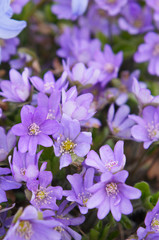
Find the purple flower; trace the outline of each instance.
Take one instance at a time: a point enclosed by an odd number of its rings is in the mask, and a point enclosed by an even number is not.
[[[2,40],[2,39],[0,40],[1,52],[1,61],[3,62],[7,62],[9,61],[11,56],[16,54],[17,50],[17,46],[18,46],[20,41],[19,40],[18,38],[11,38],[13,39],[8,39]]]
[[[78,63],[73,66],[72,71],[71,71],[69,66],[65,66],[65,70],[68,72],[68,76],[71,81],[85,86],[88,85],[95,85],[98,81],[98,79],[100,72],[98,69],[91,68],[93,67],[88,68],[82,63]]]
[[[11,207],[7,207],[0,210],[0,221],[1,225],[0,226],[0,237],[2,237],[6,232],[5,228],[9,228],[10,224],[11,226],[12,218],[14,217],[8,217],[7,219],[7,214],[9,210],[13,208],[15,205],[14,203]]]
[[[103,11],[101,15],[99,9],[100,8],[96,5],[98,4],[91,4],[88,9],[88,12],[86,16],[81,16],[78,21],[80,26],[83,27],[87,26],[87,29],[92,33],[96,35],[99,32],[103,32],[101,33],[109,37],[110,35],[110,27],[111,29],[111,34],[114,35],[118,35],[120,32],[120,30],[116,22],[111,21],[111,23],[106,17],[106,12],[105,15],[104,15]]]
[[[126,159],[125,154],[124,156],[123,150],[124,142],[122,141],[118,141],[115,145],[114,149],[114,153],[113,151],[108,144],[103,146],[99,149],[100,157],[100,159],[98,155],[94,150],[91,150],[87,155],[87,157],[85,161],[86,165],[93,167],[99,171],[99,172],[104,173],[109,171],[113,173],[115,173],[123,169],[125,165]]]
[[[18,144],[18,147],[21,152],[24,153],[28,150],[31,155],[33,155],[36,153],[37,145],[41,145],[45,147],[51,147],[53,143],[52,140],[48,135],[50,135],[54,134],[59,130],[59,126],[57,122],[58,121],[47,119],[47,109],[40,107],[35,108],[31,106],[27,105],[24,105],[21,111],[21,117],[22,123],[17,124],[12,127],[12,130],[15,135],[20,137]]]
[[[142,9],[139,4],[138,4],[135,2],[129,2],[124,8],[122,13],[123,17],[119,18],[118,22],[121,29],[125,31],[127,31],[131,34],[136,34],[145,32],[153,29],[152,20],[152,15],[150,9],[147,7],[146,7]]]
[[[52,6],[52,12],[57,15],[59,19],[68,19],[75,20],[76,18],[84,13],[86,9],[88,4],[88,0],[55,0],[55,5]]]
[[[47,109],[47,118],[45,119],[51,119],[51,120],[55,119],[56,120],[60,120],[61,118],[60,102],[61,98],[61,92],[57,90],[53,92],[52,93],[49,98],[46,94],[40,93],[39,92],[37,100],[38,104],[38,106],[42,107],[46,109]]]
[[[7,156],[14,146],[15,146],[16,142],[16,138],[14,134],[13,135],[12,131],[9,131],[6,136],[5,131],[1,126],[0,129],[0,161],[1,161],[5,160]]]
[[[57,42],[59,46],[60,44],[60,49],[58,49],[57,54],[59,57],[69,59],[71,65],[77,62],[82,62],[86,64],[91,60],[96,53],[100,48],[101,44],[99,40],[97,39],[91,39],[90,33],[89,33],[88,29],[84,28],[78,29],[80,28],[74,27],[75,28],[66,27],[64,30],[63,34],[59,37],[57,38]]]
[[[19,102],[23,102],[27,100],[30,94],[31,87],[30,86],[28,78],[29,78],[29,69],[25,68],[25,69],[22,74],[22,75],[17,71],[14,69],[12,69],[9,71],[10,81],[6,80],[1,82],[1,85],[0,85],[2,92],[0,95],[6,98],[2,101]]]
[[[19,209],[13,220],[12,224],[5,237],[4,240],[25,240],[23,239],[32,240],[38,239],[57,240],[61,240],[60,235],[57,231],[53,230],[53,228],[56,222],[55,220],[41,220],[39,216],[43,215],[42,214],[42,213],[37,211],[33,206],[27,206],[22,213],[22,209]]]
[[[135,77],[133,80],[132,89],[132,91],[137,99],[139,104],[140,110],[146,106],[146,105],[150,105],[157,106],[159,105],[159,96],[155,96],[155,97],[151,95],[151,91],[150,90],[146,88],[141,86],[141,85]]]
[[[49,171],[41,171],[39,174],[38,180],[29,180],[27,184],[28,189],[31,191],[32,191],[32,197],[30,203],[36,207],[38,209],[48,209],[57,210],[58,208],[58,206],[56,204],[56,199],[61,200],[62,198],[63,192],[62,194],[63,190],[60,186],[55,187],[49,186],[47,186],[51,184],[53,177],[51,172]]]
[[[144,38],[145,42],[144,44],[139,45],[138,50],[135,54],[134,56],[134,60],[139,63],[142,62],[149,61],[148,70],[148,71],[150,74],[159,76],[159,69],[158,65],[159,57],[159,35],[154,32],[150,32],[146,34]]]
[[[121,52],[119,52],[116,56],[113,52],[111,48],[107,43],[104,48],[104,52],[99,51],[98,50],[94,56],[94,61],[90,61],[88,64],[92,67],[100,70],[99,81],[100,83],[101,81],[101,85],[104,86],[112,79],[117,77],[119,69],[122,63],[123,59],[123,53]]]
[[[91,105],[93,101],[93,96],[91,93],[81,94],[82,95],[78,96],[77,88],[75,87],[71,87],[67,92],[63,90],[62,93],[62,110],[63,114],[65,114],[69,116],[73,119],[77,119],[79,121],[88,121],[95,113],[94,109],[91,108]]]
[[[80,157],[84,157],[89,151],[90,149],[90,145],[92,142],[92,134],[89,132],[80,132],[80,125],[79,121],[70,119],[68,116],[64,115],[61,121],[61,131],[57,137],[57,141],[55,141],[54,146],[55,155],[57,156],[61,156],[60,159],[60,169],[69,165],[72,161],[72,159],[75,154]]]
[[[26,182],[30,179],[35,179],[37,178],[39,173],[38,166],[38,161],[42,151],[41,151],[36,155],[31,155],[28,153],[22,153],[15,148],[14,147],[13,157],[11,162],[11,156],[9,156],[9,160],[12,174],[17,182],[22,182],[22,181]]]
[[[69,206],[67,206],[68,202],[69,201],[65,200],[59,205],[59,209],[55,212],[57,213],[55,215],[54,212],[50,211],[44,211],[44,219],[54,219],[56,220],[56,224],[54,227],[55,230],[59,232],[61,237],[60,240],[67,240],[65,239],[71,240],[72,238],[76,240],[81,240],[81,235],[69,227],[70,225],[74,226],[78,225],[78,226],[84,222],[85,218],[85,217],[81,215],[82,216],[76,217],[72,217],[69,213],[75,206],[77,204],[73,203]]]
[[[136,123],[136,125],[132,127],[131,132],[134,139],[135,140],[138,142],[144,142],[144,148],[146,149],[154,142],[159,140],[159,107],[148,106],[144,108],[142,113],[142,117],[134,115],[129,115],[129,118],[135,121]]]
[[[88,211],[86,204],[91,195],[91,194],[88,189],[93,185],[94,174],[94,170],[93,168],[89,168],[82,174],[80,174],[68,175],[67,178],[70,183],[72,187],[72,190],[66,190],[63,192],[64,196],[67,196],[67,200],[72,202],[76,202],[78,205],[81,214],[86,214]]]
[[[140,190],[137,189],[133,187],[126,185],[125,182],[128,176],[128,172],[124,170],[114,174],[110,172],[102,173],[100,182],[96,184],[89,188],[89,190],[92,194],[92,195],[87,202],[87,207],[91,209],[97,207],[98,211],[97,215],[99,219],[102,219],[107,216],[110,210],[113,216],[116,221],[120,221],[121,217],[121,213],[127,215],[131,213],[132,213],[133,209],[130,199],[136,199],[140,198],[141,194]]]
[[[130,108],[126,105],[122,105],[122,106],[118,108],[117,112],[115,114],[115,108],[113,104],[109,107],[108,114],[107,122],[108,120],[108,125],[113,135],[118,136],[116,137],[130,139],[131,137],[131,128],[135,123],[133,120],[128,118],[128,116],[130,112]]]
[[[11,2],[11,6],[13,10],[13,12],[17,14],[21,13],[21,12],[23,8],[27,3],[29,0],[14,0],[12,1]]]
[[[62,75],[56,82],[53,73],[50,71],[49,71],[44,74],[44,81],[40,78],[36,76],[30,77],[30,80],[34,87],[40,92],[48,94],[51,94],[53,91],[60,90],[67,87],[67,83],[66,81],[67,75],[64,71]]]
[[[139,228],[137,232],[138,238],[138,240],[143,240],[141,239],[150,240],[158,240],[159,238],[159,200],[156,205],[153,209],[153,210],[148,212],[146,216],[145,221],[146,229],[145,229],[142,227]]]
[[[121,76],[121,82],[123,86],[121,87],[125,89],[125,91],[132,92],[132,87],[134,78],[138,79],[140,75],[140,71],[138,70],[133,71],[130,75],[129,71],[122,71]],[[146,83],[142,82],[138,83],[140,84],[140,87],[144,88],[142,87],[146,88]]]
[[[158,0],[145,0],[147,5],[152,8],[155,12],[154,13],[154,18],[157,22],[159,19],[159,7]]]
[[[9,176],[7,175],[11,173],[10,169],[6,168],[2,168],[1,166],[0,171],[0,203],[3,202],[7,202],[7,199],[5,191],[7,191],[13,189],[17,189],[21,187],[21,184],[16,182],[15,181],[13,177],[11,176]]]
[[[107,11],[109,15],[113,16],[118,14],[118,12],[119,14],[122,8],[127,2],[127,0],[95,0],[95,1],[101,9],[105,10]]]

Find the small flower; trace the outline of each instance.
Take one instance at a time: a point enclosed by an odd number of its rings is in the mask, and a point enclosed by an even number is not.
[[[68,71],[68,76],[72,82],[77,82],[82,85],[84,86],[89,85],[95,85],[98,81],[98,79],[100,72],[98,69],[91,68],[86,68],[86,66],[82,63],[78,63],[73,66],[72,71],[70,71],[69,66],[65,66],[67,73]]]
[[[47,115],[47,119],[56,120],[60,120],[61,118],[61,110],[60,108],[61,92],[57,90],[51,93],[50,97],[49,97],[46,95],[42,93],[39,93],[37,97],[38,106],[42,107],[47,109],[48,114]]]
[[[65,197],[66,196],[67,196],[67,200],[72,202],[76,202],[78,205],[81,214],[86,214],[88,211],[86,204],[91,195],[91,194],[88,189],[93,185],[94,172],[93,168],[89,168],[82,174],[80,174],[68,175],[67,178],[70,183],[72,187],[72,190],[66,190],[63,192]]]
[[[55,4],[52,7],[52,12],[57,15],[59,19],[67,19],[76,20],[78,16],[82,15],[85,11],[87,7],[88,3],[89,0],[81,0],[83,1],[77,0],[55,0]]]
[[[78,121],[82,121],[84,122],[89,120],[95,113],[94,109],[91,108],[91,105],[93,101],[93,94],[90,93],[82,94],[78,96],[77,88],[75,87],[71,87],[67,92],[63,90],[62,93],[62,113],[72,118],[73,119],[77,119]]]
[[[61,35],[57,38],[57,42],[60,47],[60,49],[58,49],[57,54],[59,57],[69,59],[70,65],[73,65],[74,63],[81,62],[87,64],[91,60],[92,60],[97,51],[99,51],[101,44],[99,40],[97,39],[92,39],[90,33],[86,27],[80,29],[80,28],[75,27],[71,28],[72,27],[66,27]]]
[[[22,74],[22,75],[17,71],[14,69],[12,69],[9,71],[10,81],[6,80],[1,82],[1,85],[0,85],[2,92],[0,95],[6,98],[2,101],[19,102],[25,102],[29,97],[31,89],[31,87],[29,83],[29,69],[25,68],[25,69]]]
[[[78,217],[73,217],[69,212],[74,208],[76,204],[74,203],[73,203],[68,206],[68,202],[69,201],[65,200],[59,205],[59,209],[56,212],[56,213],[50,211],[48,215],[48,211],[44,211],[44,219],[49,220],[55,219],[56,220],[56,224],[54,226],[54,230],[58,231],[61,237],[60,240],[72,239],[72,238],[76,240],[81,240],[82,238],[80,234],[75,231],[71,228],[70,229],[71,224],[73,226],[78,226],[84,222],[85,218],[82,214]]]
[[[7,191],[13,189],[17,189],[21,187],[21,184],[16,182],[12,176],[9,176],[7,175],[11,173],[10,169],[6,168],[2,168],[1,166],[0,171],[0,203],[3,202],[7,202],[7,199],[5,191]]]
[[[108,120],[108,125],[113,135],[114,135],[121,138],[131,139],[131,128],[134,124],[135,122],[131,119],[128,118],[129,112],[130,112],[130,108],[126,105],[122,105],[122,106],[118,108],[117,112],[115,114],[115,109],[113,104],[112,104],[109,109],[108,112],[108,117],[107,122]]]
[[[159,237],[159,200],[156,205],[153,209],[153,210],[148,212],[146,216],[145,221],[146,229],[142,227],[139,228],[137,232],[138,240],[143,240],[141,239],[150,240],[154,240],[152,239],[157,240]]]
[[[147,106],[147,105],[158,106],[159,104],[159,96],[153,96],[151,95],[151,91],[148,89],[144,87],[141,87],[141,85],[135,77],[133,80],[132,89],[132,91],[137,99],[138,101],[140,110]]]
[[[65,72],[64,71],[62,75],[56,82],[53,73],[50,71],[49,71],[44,74],[44,81],[40,78],[36,76],[30,77],[30,80],[33,85],[39,92],[43,93],[50,94],[55,91],[55,93],[58,89],[59,91],[63,89],[61,88],[66,88],[67,86],[67,73]]]
[[[51,147],[53,143],[51,138],[47,135],[55,134],[59,129],[59,124],[54,120],[47,119],[47,109],[40,107],[35,108],[31,106],[27,105],[24,105],[21,111],[21,117],[22,123],[17,124],[12,127],[12,130],[15,135],[20,136],[19,142],[18,143],[18,147],[21,152],[24,153],[28,150],[31,155],[35,155],[37,147],[38,144],[47,147]]]
[[[18,46],[20,42],[18,38],[14,38],[10,39],[6,39],[4,40],[0,39],[1,52],[2,56],[1,57],[2,62],[7,62],[9,61],[11,56],[15,54],[16,54],[17,50],[17,46]]]
[[[135,34],[142,33],[146,31],[149,31],[153,29],[152,20],[152,15],[150,9],[146,6],[145,8],[141,8],[139,4],[135,2],[129,2],[124,8],[122,12],[123,17],[119,18],[118,22],[120,27],[122,30],[127,31],[131,34]]]
[[[57,139],[54,143],[54,147],[55,155],[57,156],[61,156],[60,159],[60,169],[69,165],[72,161],[72,156],[76,154],[76,155],[80,157],[84,157],[89,151],[90,149],[90,145],[92,142],[92,136],[90,132],[80,132],[80,124],[77,120],[73,120],[68,117],[69,116],[64,115],[61,121],[61,131],[57,137]]]
[[[142,113],[142,117],[134,115],[129,115],[129,118],[136,122],[136,125],[132,127],[131,132],[134,139],[135,140],[138,142],[144,142],[144,148],[146,149],[154,142],[159,140],[159,107],[148,106],[144,108]]]
[[[5,135],[5,131],[1,126],[0,128],[0,161],[1,161],[5,160],[7,156],[14,146],[15,146],[16,142],[16,138],[14,134],[13,134],[11,130],[6,134]]]
[[[37,211],[33,206],[27,206],[24,210],[20,209],[19,210],[15,216],[12,223],[10,228],[7,233],[4,239],[5,240],[30,240],[35,239],[60,240],[60,235],[57,231],[53,230],[53,226],[55,225],[56,221],[52,219],[53,220],[47,221],[49,220],[43,220],[39,219],[39,213],[42,214],[42,213]]]
[[[89,62],[88,65],[94,68],[94,69],[98,69],[100,70],[99,81],[100,82],[102,86],[104,86],[110,81],[114,78],[116,78],[118,74],[118,72],[123,60],[123,53],[121,52],[119,52],[116,56],[113,52],[111,48],[107,43],[104,47],[104,52],[99,51],[98,50],[94,56],[94,60]]]
[[[134,60],[139,63],[142,62],[149,61],[148,70],[148,71],[150,74],[159,76],[158,66],[159,52],[159,35],[154,32],[150,32],[146,34],[144,38],[145,41],[146,42],[140,45],[139,44],[138,50],[135,54],[134,56]]]
[[[32,180],[28,181],[27,186],[30,191],[32,191],[32,193],[31,204],[35,206],[36,208],[41,209],[48,209],[57,210],[58,208],[58,206],[56,204],[56,199],[61,200],[63,191],[61,187],[59,186],[55,187],[49,186],[47,185],[51,184],[53,177],[51,172],[49,171],[41,171],[39,174],[38,180]]]
[[[85,161],[86,165],[93,167],[98,170],[98,171],[103,173],[109,171],[113,173],[115,173],[123,169],[126,161],[126,158],[123,152],[123,148],[124,142],[122,141],[118,141],[115,146],[114,149],[114,153],[112,150],[109,145],[102,146],[99,150],[100,154],[100,159],[97,153],[93,150],[90,151],[87,155],[87,157]]]
[[[126,180],[128,176],[128,172],[124,170],[117,173],[113,174],[110,172],[102,173],[100,182],[99,182],[88,189],[92,194],[87,203],[87,207],[91,209],[97,207],[98,211],[97,215],[99,219],[102,219],[107,216],[110,210],[113,216],[116,221],[120,221],[121,217],[121,214],[129,215],[133,210],[132,205],[130,201],[130,199],[136,199],[140,198],[141,194],[140,190],[137,189],[132,187],[125,184],[125,180]]]
[[[22,182],[22,181],[26,182],[30,179],[36,179],[39,173],[38,166],[38,160],[42,152],[41,150],[37,155],[31,155],[28,153],[22,153],[15,148],[14,147],[13,157],[11,162],[11,156],[9,156],[9,161],[11,169],[11,171],[14,177],[17,182]]]
[[[21,13],[21,12],[23,8],[27,3],[29,0],[11,0],[11,6],[13,10],[13,12],[17,14]]]
[[[99,7],[102,9],[107,11],[109,15],[113,16],[118,14],[118,12],[119,14],[122,8],[127,2],[127,0],[95,0]]]

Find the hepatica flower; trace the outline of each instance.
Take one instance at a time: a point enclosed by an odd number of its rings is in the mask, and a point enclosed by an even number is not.
[[[13,156],[12,160],[10,155],[9,157],[9,161],[11,169],[12,175],[13,173],[14,179],[18,182],[22,182],[22,181],[26,182],[30,179],[32,179],[32,180],[37,178],[39,173],[38,166],[38,160],[42,152],[41,151],[36,155],[31,155],[27,152],[28,153],[22,153],[15,148],[14,149]]]
[[[159,64],[158,66],[159,58],[159,34],[158,34],[154,32],[150,32],[146,34],[144,38],[145,42],[144,44],[139,45],[138,49],[134,56],[134,60],[139,63],[142,62],[149,61],[148,67],[148,71],[150,74],[159,76]]]
[[[80,123],[76,120],[71,120],[68,116],[64,115],[61,121],[61,129],[56,141],[54,143],[54,148],[55,154],[56,156],[60,156],[60,169],[69,165],[72,161],[72,157],[75,155],[80,156],[78,157],[83,157],[88,153],[90,149],[90,145],[92,142],[92,134],[89,132],[79,132],[81,131],[80,127]]]
[[[98,4],[100,8],[107,11],[109,15],[113,16],[118,14],[118,12],[119,14],[122,8],[127,2],[127,0],[95,0],[97,4]]]
[[[62,93],[62,110],[63,114],[67,115],[73,119],[77,119],[79,121],[87,121],[93,116],[95,112],[94,109],[91,108],[91,105],[93,101],[93,94],[90,93],[82,94],[79,96],[78,97],[78,92],[76,87],[71,87],[67,92],[63,90]]]
[[[57,240],[61,240],[60,235],[57,231],[53,230],[53,226],[54,226],[56,221],[52,219],[53,220],[44,220],[40,219],[39,215],[43,216],[42,215],[42,213],[37,211],[35,207],[31,206],[27,206],[24,210],[20,209],[19,210],[15,216],[12,223],[10,228],[7,233],[4,239],[5,240],[31,240],[42,239],[53,240],[51,239]]]
[[[11,69],[9,72],[10,81],[8,80],[1,81],[0,88],[1,86],[2,93],[0,93],[0,95],[6,98],[2,101],[19,102],[23,102],[27,100],[30,94],[31,87],[29,83],[29,70],[30,69],[26,68],[25,69],[22,74],[22,75],[17,71],[15,69]]]
[[[12,131],[10,131],[6,134],[5,135],[5,131],[1,126],[0,128],[0,161],[1,161],[5,160],[7,156],[12,149],[16,144],[16,138],[14,134],[13,135]]]
[[[27,186],[30,191],[32,191],[32,193],[31,204],[35,206],[36,208],[41,209],[48,209],[57,210],[58,208],[58,206],[56,204],[56,199],[61,200],[63,195],[62,193],[63,191],[61,187],[59,186],[53,187],[48,185],[50,185],[51,184],[53,177],[51,172],[49,171],[41,171],[39,174],[38,180],[32,180],[28,181]]]
[[[13,189],[17,189],[21,187],[21,184],[16,182],[13,177],[8,175],[9,174],[11,173],[10,169],[6,168],[2,168],[1,166],[0,171],[0,203],[5,202],[7,202],[7,199],[5,191],[7,191]]]
[[[94,173],[94,169],[92,168],[88,168],[84,174],[80,174],[68,175],[67,178],[70,183],[72,187],[72,190],[66,190],[63,192],[64,196],[67,196],[67,200],[72,202],[76,202],[78,205],[81,214],[86,214],[88,211],[86,204],[91,195],[91,194],[88,189],[93,185]]]
[[[99,81],[100,82],[102,86],[104,86],[110,81],[114,78],[116,78],[118,74],[118,72],[123,60],[123,53],[121,52],[115,55],[112,50],[110,46],[107,43],[104,48],[104,52],[99,51],[98,50],[94,56],[94,60],[89,62],[88,64],[92,67],[100,70]]]
[[[146,149],[154,142],[159,140],[159,107],[158,107],[149,106],[145,107],[142,113],[142,117],[134,115],[129,115],[129,118],[135,121],[136,123],[136,125],[132,127],[131,132],[134,139],[138,142],[144,142],[144,148]]]
[[[88,3],[89,0],[59,0],[55,0],[55,5],[52,6],[52,12],[57,15],[59,19],[68,19],[75,20],[76,18],[84,13],[87,7]]]
[[[116,221],[120,221],[121,217],[121,213],[127,215],[131,213],[132,213],[133,209],[130,199],[136,199],[140,198],[141,194],[140,190],[137,189],[133,187],[126,185],[125,182],[128,176],[128,172],[124,170],[114,174],[110,172],[103,173],[101,176],[101,181],[89,188],[89,190],[92,194],[92,195],[89,199],[86,204],[89,209],[96,208],[94,207],[98,208],[97,218],[102,219],[107,216],[110,210],[113,216]]]
[[[57,39],[57,43],[60,47],[61,48],[57,50],[57,54],[59,57],[69,59],[71,65],[72,65],[77,62],[82,62],[86,64],[91,60],[93,59],[93,57],[96,53],[100,49],[101,43],[98,39],[92,39],[90,33],[90,32],[86,27],[82,28],[77,28],[75,25],[73,28],[69,27],[65,27],[64,31]]]
[[[145,221],[146,228],[140,227],[137,232],[138,240],[144,240],[142,239],[149,240],[158,240],[159,238],[159,200],[156,205],[153,209],[153,210],[148,212],[146,216]]]
[[[13,132],[16,136],[20,136],[19,142],[18,143],[18,147],[21,152],[24,153],[28,150],[31,155],[33,155],[36,153],[37,145],[41,145],[45,147],[49,147],[53,145],[52,139],[47,135],[51,135],[54,134],[59,130],[59,126],[57,122],[54,120],[47,119],[47,109],[40,107],[35,108],[31,106],[27,105],[24,105],[21,111],[21,117],[22,123],[17,124],[11,128]]]
[[[9,61],[11,56],[15,54],[16,54],[17,50],[17,46],[18,46],[20,42],[18,38],[14,38],[10,39],[4,39],[6,40],[0,39],[1,53],[2,54],[1,58],[2,62],[7,62]]]
[[[133,119],[128,118],[129,112],[130,114],[130,109],[127,105],[123,105],[120,107],[118,109],[115,114],[115,108],[113,104],[112,104],[109,109],[108,112],[108,118],[107,116],[108,125],[113,135],[118,136],[116,137],[124,138],[128,139],[131,138],[131,128],[135,123]]]
[[[102,173],[110,171],[110,172],[114,173],[119,171],[123,169],[126,161],[126,158],[123,152],[124,141],[118,141],[115,146],[114,149],[114,153],[110,146],[108,145],[103,146],[99,149],[100,157],[98,155],[94,150],[91,150],[87,155],[87,157],[85,161],[86,165],[93,167]]]
[[[21,13],[21,12],[23,8],[27,3],[29,0],[11,0],[11,6],[13,10],[13,12],[17,14]]]
[[[44,80],[36,76],[30,77],[30,80],[33,85],[38,91],[42,93],[51,94],[53,91],[62,90],[62,88],[66,88],[67,86],[67,73],[65,72],[64,71],[62,75],[56,82],[53,73],[50,71],[49,71],[44,74]]]
[[[56,224],[54,226],[54,230],[58,231],[61,237],[60,240],[66,240],[66,239],[70,240],[72,239],[77,240],[81,240],[82,238],[80,234],[75,231],[71,228],[70,229],[71,224],[73,226],[78,226],[84,222],[85,218],[82,214],[78,217],[73,217],[69,212],[75,207],[75,203],[73,203],[69,206],[68,207],[68,202],[69,201],[65,200],[59,205],[59,209],[56,211],[56,215],[53,211],[52,214],[50,210],[49,214],[47,211],[44,211],[44,219],[45,219],[49,220],[54,219],[56,220]]]
[[[142,33],[146,31],[151,30],[153,29],[152,20],[152,14],[149,8],[148,7],[142,8],[141,9],[140,5],[134,2],[129,2],[124,8],[122,12],[123,17],[119,18],[119,22],[118,20],[119,25],[122,30],[127,31],[131,34],[135,34]]]

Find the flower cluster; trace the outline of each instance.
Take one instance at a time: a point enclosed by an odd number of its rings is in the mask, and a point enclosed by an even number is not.
[[[5,240],[34,240],[38,238],[42,240],[120,239],[157,240],[159,236],[159,207],[158,176],[159,112],[159,87],[158,83],[159,69],[159,1],[155,0],[138,1],[134,0],[62,0],[49,1],[36,0],[0,0],[0,165],[0,236]],[[146,181],[153,185],[152,193]],[[145,229],[142,222],[145,216]],[[152,171],[155,163],[156,170]]]

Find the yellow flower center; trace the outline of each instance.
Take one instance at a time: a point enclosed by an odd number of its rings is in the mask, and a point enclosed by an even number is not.
[[[30,240],[33,233],[32,228],[32,226],[29,221],[20,221],[20,222],[16,230],[16,233],[22,238],[27,239],[25,240]]]
[[[42,199],[46,198],[46,193],[43,191],[38,191],[36,194],[36,198],[40,200],[44,200]]]
[[[60,148],[61,148],[60,152],[63,153],[73,153],[73,150],[76,145],[77,144],[73,143],[73,141],[67,138],[66,140],[62,142]]]
[[[117,195],[118,189],[117,184],[113,182],[112,182],[106,185],[106,191],[108,196]]]
[[[156,217],[152,220],[151,225],[152,230],[153,230],[157,232],[159,232],[159,221],[158,216],[159,214],[156,214]]]
[[[117,3],[116,2],[116,0],[107,0],[106,3],[111,4]]]
[[[31,135],[38,135],[41,131],[40,132],[40,128],[36,123],[32,123],[28,128],[28,134]]]

